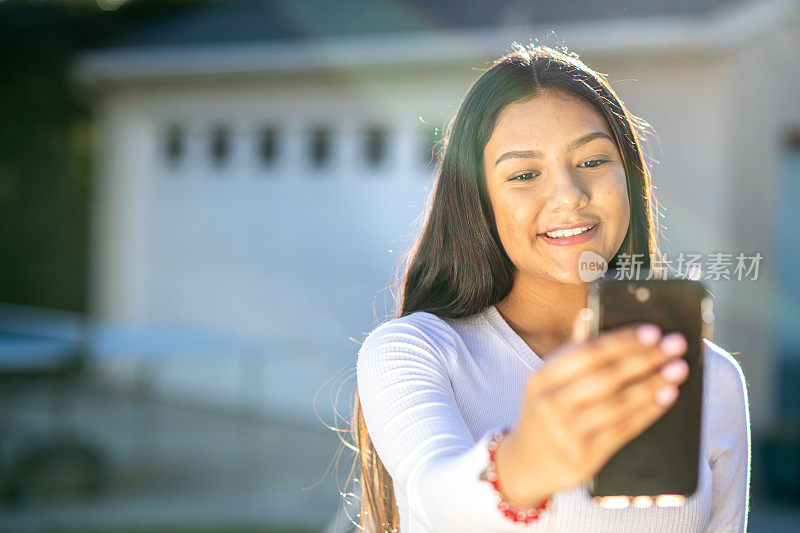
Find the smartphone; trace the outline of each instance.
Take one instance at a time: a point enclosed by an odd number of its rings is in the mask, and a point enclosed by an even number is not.
[[[687,279],[620,279],[616,271],[610,269],[605,276],[592,282],[589,293],[589,307],[594,311],[591,335],[596,336],[603,331],[629,325],[653,323],[659,326],[663,333],[680,332],[687,338],[688,348],[684,355],[689,367],[688,377],[679,387],[679,396],[669,409],[646,430],[623,447],[589,480],[588,489],[594,505],[607,508],[634,507],[678,507],[696,491],[698,483],[704,374],[703,369],[704,337],[711,340],[713,314],[711,294],[701,282]]]

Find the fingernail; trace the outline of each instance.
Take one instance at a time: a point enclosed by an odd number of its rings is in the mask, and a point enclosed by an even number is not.
[[[681,354],[686,350],[687,346],[686,340],[682,334],[675,332],[667,335],[661,340],[660,347],[662,351],[669,355],[676,355]]]
[[[689,368],[687,363],[683,358],[679,359],[673,360],[662,366],[660,374],[665,380],[677,382],[684,378],[688,374]]]
[[[678,388],[673,385],[669,385],[659,390],[655,395],[655,401],[660,405],[665,406],[670,404],[677,398],[678,394]]]
[[[661,332],[659,327],[653,324],[645,324],[638,327],[636,331],[636,336],[641,343],[647,345],[655,345],[658,341],[661,335]]]

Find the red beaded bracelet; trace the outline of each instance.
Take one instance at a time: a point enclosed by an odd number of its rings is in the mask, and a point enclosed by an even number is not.
[[[510,432],[509,428],[494,434],[489,441],[488,447],[489,453],[489,461],[487,467],[481,472],[480,479],[490,482],[494,489],[498,502],[498,507],[505,516],[514,522],[528,523],[538,519],[544,510],[549,510],[551,506],[551,497],[544,498],[537,506],[526,509],[519,508],[508,502],[499,489],[499,485],[495,467],[495,454],[501,440]]]

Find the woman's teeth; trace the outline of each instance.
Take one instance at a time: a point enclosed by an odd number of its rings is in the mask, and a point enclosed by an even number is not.
[[[569,237],[583,233],[592,229],[596,224],[595,225],[565,230],[559,230],[552,232],[544,233],[550,238],[556,238]]]

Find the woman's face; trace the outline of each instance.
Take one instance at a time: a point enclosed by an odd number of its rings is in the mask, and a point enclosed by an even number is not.
[[[517,269],[517,273],[534,279],[570,283],[582,282],[578,269],[581,253],[588,250],[609,261],[620,248],[628,229],[630,213],[625,174],[620,153],[605,118],[586,102],[562,92],[549,90],[530,101],[512,103],[502,111],[484,151],[483,169],[500,239],[507,254]],[[554,228],[595,226],[584,235],[563,239],[552,239],[543,234]]]

